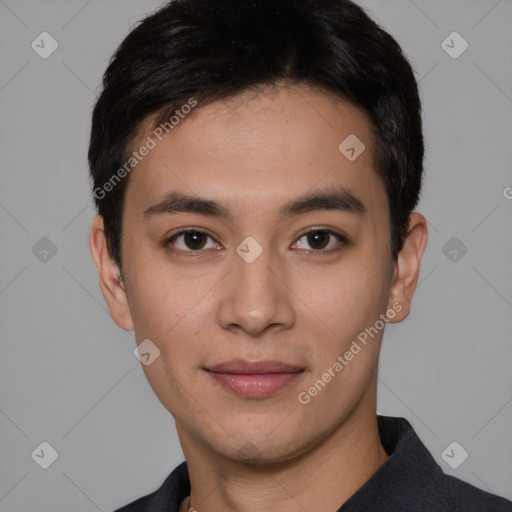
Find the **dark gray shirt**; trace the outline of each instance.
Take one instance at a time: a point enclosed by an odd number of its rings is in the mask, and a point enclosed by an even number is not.
[[[446,475],[420,440],[409,422],[403,418],[378,415],[378,427],[382,445],[390,457],[369,480],[339,508],[337,512],[496,512],[512,512],[512,502],[482,490],[450,475]],[[158,490],[119,509],[114,512],[178,512],[181,502],[190,494],[190,482],[186,463],[183,462],[173,470]]]

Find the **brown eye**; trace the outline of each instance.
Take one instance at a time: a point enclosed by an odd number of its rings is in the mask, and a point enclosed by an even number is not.
[[[188,249],[195,250],[199,250],[203,248],[206,242],[207,238],[205,234],[200,232],[188,232],[183,235],[183,240]]]
[[[201,252],[205,252],[204,249],[218,248],[219,244],[215,242],[211,236],[204,232],[198,230],[191,229],[187,230],[183,230],[166,240],[165,245],[172,252],[182,252],[186,253]]]
[[[348,239],[342,235],[329,230],[314,229],[306,233],[304,233],[292,247],[307,250],[305,251],[325,253],[333,252],[340,249],[345,246],[349,245]],[[305,239],[305,242],[300,240]]]
[[[328,244],[331,235],[325,231],[316,231],[307,234],[307,240],[310,246],[315,250],[321,250],[325,248]]]

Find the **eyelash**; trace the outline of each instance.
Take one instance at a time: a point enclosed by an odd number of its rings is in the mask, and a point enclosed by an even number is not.
[[[170,247],[170,244],[179,237],[188,233],[197,233],[205,235],[213,240],[217,243],[213,237],[208,233],[200,229],[192,228],[186,228],[164,240],[163,244],[167,249],[171,253],[186,257],[193,257],[198,256],[206,251],[205,249],[195,250],[174,249]],[[310,234],[319,232],[322,233],[326,233],[337,239],[339,243],[336,247],[325,250],[319,249],[321,250],[306,250],[304,251],[310,254],[317,255],[329,254],[337,252],[346,247],[350,246],[351,243],[347,237],[328,229],[313,228],[301,234],[296,241]]]

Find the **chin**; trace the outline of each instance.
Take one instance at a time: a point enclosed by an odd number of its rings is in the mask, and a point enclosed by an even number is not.
[[[280,463],[294,458],[307,450],[307,442],[305,443],[304,435],[300,432],[288,432],[268,429],[268,420],[265,427],[258,431],[253,430],[242,432],[240,429],[235,435],[229,436],[224,433],[218,439],[209,439],[208,444],[221,455],[227,459],[249,464],[267,464]],[[231,428],[226,429],[231,432]]]

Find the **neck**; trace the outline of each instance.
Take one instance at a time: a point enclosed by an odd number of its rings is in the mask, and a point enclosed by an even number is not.
[[[189,503],[186,499],[180,511],[188,511],[190,506],[196,512],[252,512],[262,510],[277,510],[284,512],[327,510],[336,510],[370,479],[377,470],[384,464],[388,457],[380,441],[374,404],[373,407],[356,407],[329,437],[302,454],[285,462],[249,464],[227,459],[203,446],[176,423],[178,433],[187,463],[192,490]]]

